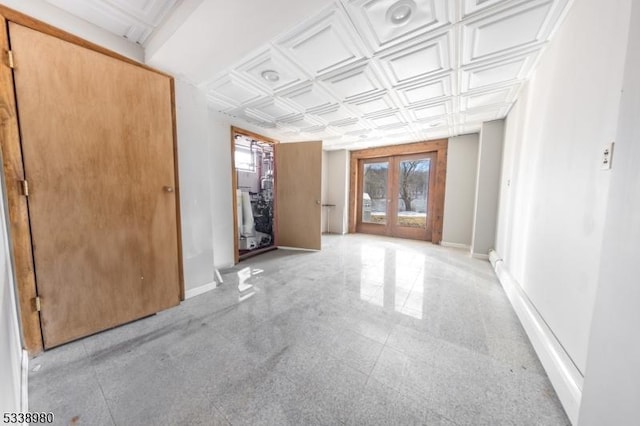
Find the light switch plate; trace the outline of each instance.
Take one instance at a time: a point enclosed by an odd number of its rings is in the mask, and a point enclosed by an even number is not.
[[[600,168],[602,170],[610,170],[612,166],[612,159],[613,155],[614,143],[612,142],[603,147],[601,155]]]

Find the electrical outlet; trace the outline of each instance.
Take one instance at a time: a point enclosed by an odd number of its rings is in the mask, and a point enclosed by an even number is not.
[[[600,170],[610,170],[612,166],[612,162],[614,143],[612,142],[603,147],[600,164]]]

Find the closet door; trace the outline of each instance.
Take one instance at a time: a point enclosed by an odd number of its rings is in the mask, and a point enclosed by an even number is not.
[[[297,143],[281,143],[276,145],[276,200],[277,222],[277,240],[278,246],[317,250],[321,250],[321,178],[322,156],[322,142],[301,142]]]
[[[146,316],[179,303],[181,284],[180,279],[174,158],[171,79],[165,76],[10,22],[9,31],[15,66],[14,75],[26,178],[29,186],[28,205],[37,288],[41,303],[40,317],[45,349]]]

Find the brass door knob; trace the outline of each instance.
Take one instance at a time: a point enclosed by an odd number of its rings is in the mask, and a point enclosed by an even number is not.
[[[168,193],[172,193],[174,192],[174,188],[170,186],[164,186],[164,191]]]

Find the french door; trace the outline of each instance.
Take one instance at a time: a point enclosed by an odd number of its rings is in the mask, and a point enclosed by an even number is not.
[[[431,241],[434,209],[434,199],[436,175],[436,152],[365,159],[358,160],[358,205],[357,232]]]

